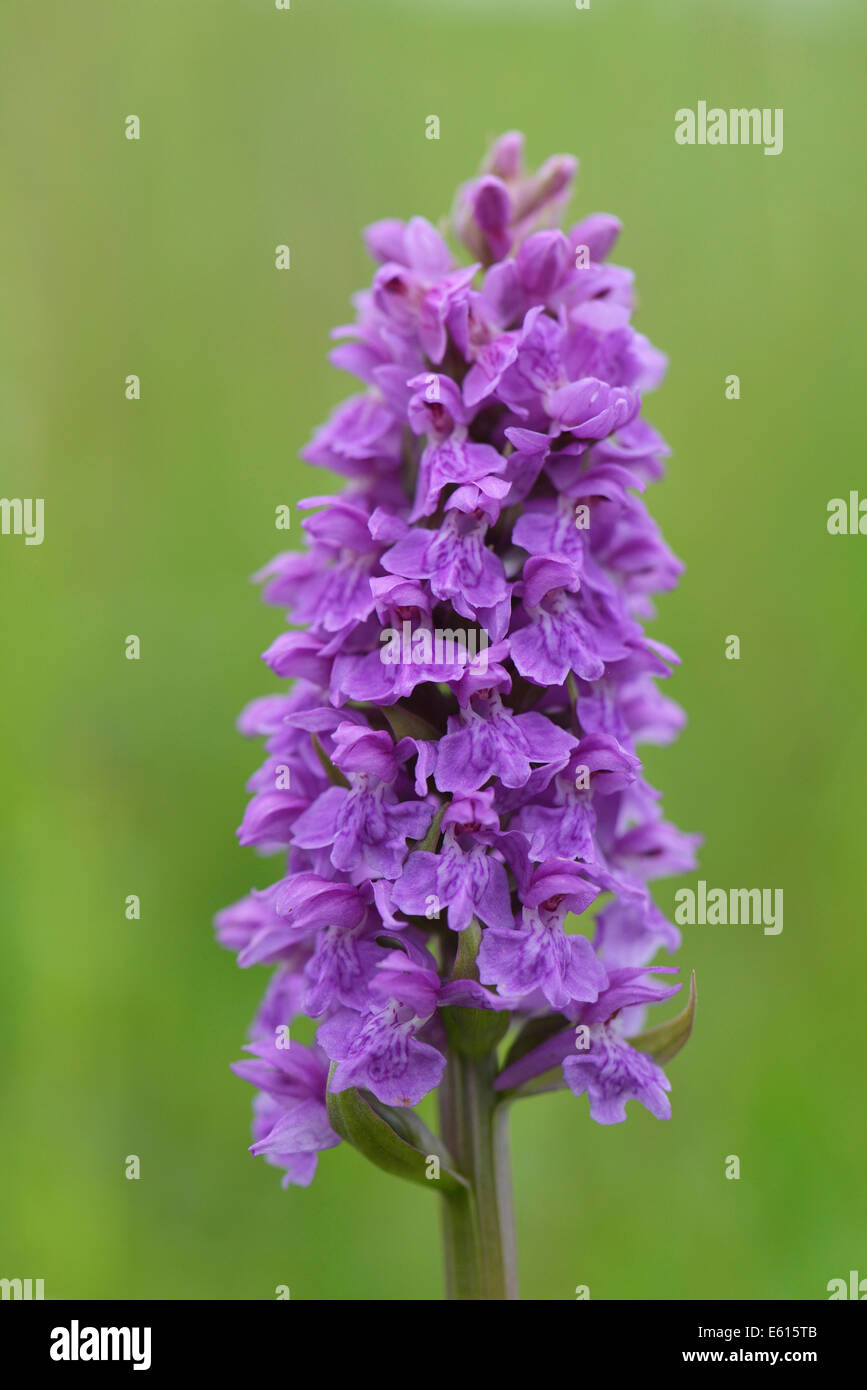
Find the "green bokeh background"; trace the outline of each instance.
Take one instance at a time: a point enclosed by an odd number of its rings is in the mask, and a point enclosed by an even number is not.
[[[785,929],[687,927],[679,963],[698,970],[699,1013],[692,1043],[670,1066],[675,1118],[661,1125],[633,1104],[627,1125],[602,1129],[566,1094],[525,1102],[513,1116],[513,1145],[523,1297],[568,1300],[585,1283],[594,1298],[824,1298],[827,1280],[867,1266],[864,1215],[864,769],[867,758],[864,538],[827,535],[826,502],[865,484],[861,418],[862,177],[859,170],[863,26],[848,4],[626,2],[467,4],[294,0],[286,13],[265,0],[83,0],[74,5],[17,1],[1,18],[4,320],[0,492],[46,498],[45,544],[0,537],[3,604],[3,926],[0,1276],[43,1277],[49,1297],[267,1299],[284,1283],[296,1299],[426,1299],[440,1296],[437,1199],[370,1168],[346,1146],[325,1156],[313,1188],[281,1193],[278,1173],[247,1154],[250,1089],[229,1074],[266,977],[243,971],[211,939],[212,912],[275,875],[233,840],[258,752],[232,731],[240,706],[277,685],[257,657],[280,628],[280,614],[261,606],[246,577],[281,547],[273,508],[334,485],[296,459],[310,431],[355,384],[326,364],[327,336],[369,274],[359,229],[380,216],[441,215],[496,133],[523,128],[534,163],[560,149],[582,157],[575,213],[615,211],[626,225],[615,259],[637,270],[640,328],[671,355],[669,379],[647,408],[675,452],[650,505],[689,570],[652,629],[684,659],[669,689],[691,716],[680,743],[646,757],[672,819],[707,836],[699,873],[710,885],[784,888]],[[676,146],[673,112],[702,98],[711,105],[784,107],[785,152]],[[124,920],[126,894],[141,895],[142,921]],[[274,269],[274,246],[291,245],[292,271]],[[124,400],[124,377],[141,375],[142,400]],[[141,1156],[141,1180],[124,1179],[125,1155]],[[741,376],[741,400],[724,399],[726,374]],[[143,122],[138,144],[122,135],[128,113]],[[123,659],[129,633],[141,636],[141,661]],[[741,661],[724,659],[726,635],[741,637]],[[425,116],[440,116],[441,140],[424,139]],[[670,911],[677,882],[664,882],[656,897]],[[741,1157],[740,1181],[723,1176],[729,1154]]]

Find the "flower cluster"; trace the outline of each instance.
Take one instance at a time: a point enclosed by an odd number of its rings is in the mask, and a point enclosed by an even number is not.
[[[499,1015],[503,1030],[546,1019],[542,1041],[502,1071],[496,1087],[514,1089],[554,1065],[600,1123],[621,1121],[630,1097],[666,1119],[669,1082],[651,1056],[630,1046],[646,1006],[675,992],[654,979],[653,955],[678,947],[678,933],[654,904],[648,883],[692,868],[696,841],[662,818],[658,793],[644,781],[636,745],[671,741],[683,723],[680,710],[655,688],[677,657],[644,633],[654,593],[674,587],[681,569],[640,499],[648,483],[660,477],[667,446],[640,414],[641,394],[660,383],[666,360],[631,324],[632,274],[606,260],[620,227],[612,216],[592,215],[565,232],[554,226],[571,192],[575,161],[558,155],[533,174],[524,173],[522,137],[511,132],[494,144],[481,175],[459,190],[452,225],[474,263],[457,263],[443,235],[423,218],[376,222],[365,234],[377,270],[330,360],[365,384],[316,432],[303,457],[349,479],[342,494],[306,499],[308,549],[279,555],[261,574],[266,601],[286,610],[293,626],[263,654],[268,667],[294,687],[254,702],[241,717],[244,734],[264,737],[266,750],[239,833],[242,844],[285,857],[285,875],[217,915],[218,937],[246,965],[276,966],[237,1073],[257,1087],[252,1152],[285,1169],[285,1182],[309,1183],[319,1151],[340,1142],[328,1119],[325,1093],[360,1087],[386,1106],[413,1106],[441,1082],[450,1046],[442,1009]],[[318,1021],[315,1045],[285,1044],[286,1029],[302,1013]],[[382,644],[385,632],[412,634],[410,659],[390,660]],[[606,901],[586,931],[588,909],[603,894]]]

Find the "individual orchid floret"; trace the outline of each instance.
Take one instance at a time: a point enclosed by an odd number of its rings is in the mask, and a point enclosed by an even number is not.
[[[308,1186],[314,1177],[319,1152],[335,1146],[341,1141],[329,1123],[326,1104],[328,1060],[318,1047],[308,1048],[297,1042],[283,1049],[274,1041],[269,1039],[250,1043],[244,1048],[254,1059],[233,1064],[234,1073],[259,1088],[255,1106],[253,1155],[264,1155],[268,1162],[285,1170],[283,1185]]]
[[[384,1104],[402,1107],[415,1105],[439,1084],[446,1061],[441,1051],[415,1036],[436,1010],[440,980],[435,968],[425,969],[396,952],[384,959],[380,973],[371,980],[369,1005],[365,1011],[340,1010],[321,1026],[317,1035],[321,1046],[337,1063],[330,1084],[333,1092],[359,1086],[368,1089]]]
[[[496,1088],[501,1091],[531,1085],[559,1063],[565,1083],[576,1096],[589,1094],[591,1117],[603,1125],[625,1121],[627,1100],[636,1099],[658,1119],[670,1119],[671,1109],[667,1094],[671,1086],[663,1071],[648,1054],[636,1048],[624,1037],[619,1020],[626,1009],[649,1002],[658,1002],[675,994],[682,986],[657,986],[647,980],[652,971],[621,968],[610,973],[606,987],[594,1001],[571,1011],[574,1021],[568,1030],[561,1031],[503,1071],[497,1079]]]
[[[580,915],[598,895],[600,889],[584,877],[578,865],[550,858],[532,870],[527,857],[521,864],[516,854],[509,858],[519,880],[520,916],[509,929],[492,928],[484,933],[479,954],[480,978],[484,984],[496,985],[500,993],[518,998],[540,992],[553,1009],[561,1009],[577,1000],[595,1000],[607,982],[606,973],[587,938],[580,934],[566,935],[564,921],[568,911]]]
[[[475,916],[488,927],[511,927],[513,919],[507,870],[494,849],[500,821],[492,806],[492,792],[488,790],[453,800],[442,818],[442,841],[437,853],[417,851],[410,854],[394,887],[394,902],[403,913],[430,918],[445,910],[449,927],[458,932],[466,930]]]

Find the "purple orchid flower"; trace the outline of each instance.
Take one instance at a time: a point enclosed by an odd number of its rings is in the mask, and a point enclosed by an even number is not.
[[[339,1010],[319,1028],[318,1039],[324,1050],[338,1062],[331,1079],[331,1089],[335,1092],[358,1086],[368,1089],[384,1104],[402,1107],[414,1105],[439,1084],[445,1064],[443,1053],[415,1035],[436,1010],[440,983],[436,969],[416,964],[397,951],[383,959],[381,972],[371,981],[370,1000],[366,1011]]]
[[[430,917],[439,915],[440,904],[446,908],[449,928],[463,932],[475,916],[487,926],[505,928],[513,921],[507,873],[502,860],[493,852],[499,828],[499,819],[492,807],[491,790],[454,800],[442,817],[443,839],[438,853],[414,852],[407,858],[401,876],[394,885],[394,902],[400,910],[411,915]]]
[[[662,381],[666,359],[632,325],[633,275],[608,260],[621,224],[605,213],[559,227],[578,165],[557,154],[535,171],[524,168],[523,136],[511,131],[496,141],[479,176],[460,187],[453,212],[454,245],[424,217],[376,221],[364,237],[375,266],[370,287],[355,298],[356,322],[336,330],[331,362],[361,381],[361,390],[336,407],[302,452],[307,461],[345,477],[345,491],[305,499],[304,550],[282,553],[255,576],[291,625],[263,653],[271,674],[294,684],[251,703],[240,718],[241,732],[266,741],[238,836],[260,853],[285,855],[277,881],[218,913],[217,936],[243,967],[274,967],[237,1073],[256,1087],[253,1152],[285,1170],[285,1183],[309,1184],[320,1152],[344,1138],[382,1167],[430,1187],[438,1175],[448,1207],[450,1291],[463,1298],[512,1296],[500,1224],[508,1203],[484,1145],[506,1101],[528,1092],[551,1068],[602,1125],[621,1122],[631,1098],[667,1119],[669,1083],[654,1054],[669,1056],[689,1033],[692,1006],[664,1027],[665,1047],[641,1033],[644,1015],[679,988],[658,985],[653,957],[680,944],[649,888],[661,876],[691,871],[699,841],[667,821],[639,760],[641,743],[669,743],[684,725],[682,712],[656,688],[678,664],[676,654],[644,632],[656,596],[677,584],[682,569],[646,508],[645,493],[662,475],[668,447],[643,416],[644,397]],[[443,1140],[406,1112],[435,1090],[440,1098]],[[318,1021],[314,1047],[282,1041],[301,1014]]]
[[[406,854],[407,839],[422,839],[434,814],[434,806],[429,802],[400,801],[393,785],[399,769],[398,754],[388,734],[361,729],[353,724],[340,725],[334,736],[339,748],[333,755],[334,764],[348,773],[350,787],[333,786],[322,792],[293,825],[292,842],[304,850],[330,848],[329,857],[334,868],[351,874],[359,882],[378,877],[396,878]]]
[[[495,986],[505,995],[519,998],[540,991],[553,1009],[561,1009],[576,1000],[596,1000],[608,977],[586,936],[566,934],[562,926],[568,911],[580,915],[598,895],[598,887],[586,879],[577,864],[550,858],[533,870],[528,869],[528,856],[518,832],[512,832],[508,841],[509,861],[516,873],[522,910],[520,919],[507,929],[493,927],[484,933],[479,953],[480,980]]]
[[[244,1049],[253,1055],[253,1060],[235,1063],[232,1071],[258,1088],[255,1104],[253,1155],[264,1155],[268,1162],[285,1170],[283,1185],[309,1186],[315,1174],[319,1153],[341,1142],[328,1121],[326,1102],[327,1059],[318,1047],[308,1048],[296,1041],[284,1050],[274,1041],[269,1039],[250,1043]]]
[[[558,1033],[500,1074],[494,1086],[502,1092],[526,1083],[561,1064],[564,1080],[575,1096],[589,1095],[591,1116],[600,1124],[620,1123],[626,1119],[625,1105],[629,1099],[637,1099],[658,1119],[669,1119],[672,1113],[666,1093],[671,1087],[664,1073],[648,1056],[630,1045],[618,1021],[624,1010],[673,996],[682,986],[657,986],[647,980],[648,974],[673,970],[669,967],[656,967],[649,970],[623,968],[610,972],[607,985],[594,1002],[572,1009],[573,1026]]]

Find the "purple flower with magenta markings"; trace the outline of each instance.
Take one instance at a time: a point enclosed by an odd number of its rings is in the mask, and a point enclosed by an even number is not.
[[[376,222],[364,236],[376,270],[330,358],[362,384],[314,434],[302,457],[345,478],[344,492],[304,498],[304,550],[281,553],[255,576],[290,625],[263,654],[273,675],[292,684],[251,703],[239,721],[243,734],[266,741],[238,838],[281,861],[272,881],[217,914],[218,939],[246,966],[273,970],[236,1073],[255,1087],[252,1152],[284,1170],[284,1184],[310,1184],[320,1152],[344,1141],[385,1170],[441,1192],[444,1202],[449,1297],[515,1298],[503,1143],[487,1143],[512,1101],[552,1088],[588,1097],[590,1117],[604,1125],[622,1122],[631,1099],[662,1120],[672,1114],[663,1067],[690,1035],[695,994],[674,1018],[646,1030],[646,1013],[681,987],[657,982],[656,952],[677,950],[680,935],[652,899],[655,879],[691,871],[699,841],[663,817],[659,793],[645,781],[638,746],[674,739],[684,716],[656,687],[678,663],[674,652],[645,634],[655,595],[674,587],[682,571],[646,507],[646,490],[662,476],[667,447],[643,415],[643,396],[662,381],[666,358],[632,327],[633,274],[609,261],[621,224],[602,213],[560,228],[578,164],[556,155],[535,172],[524,169],[523,138],[512,131],[494,143],[481,173],[458,190],[450,239],[422,217]],[[429,1131],[414,1107],[437,1091],[441,1134]]]

